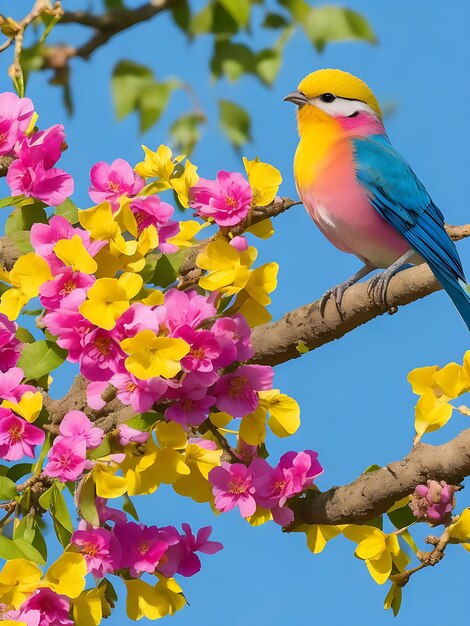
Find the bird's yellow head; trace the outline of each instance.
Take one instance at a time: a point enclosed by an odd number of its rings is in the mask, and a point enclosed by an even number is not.
[[[372,116],[381,121],[382,113],[378,102],[372,91],[365,82],[349,73],[336,69],[321,69],[310,74],[303,79],[298,86],[298,90],[288,94],[285,99],[298,105],[298,112],[299,130],[301,134],[311,126],[323,121],[327,121],[333,118],[343,120],[348,124],[348,118],[355,118],[362,114]]]

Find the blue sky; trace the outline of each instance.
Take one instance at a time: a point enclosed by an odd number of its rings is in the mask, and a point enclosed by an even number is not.
[[[282,195],[296,197],[291,164],[297,140],[293,107],[281,100],[309,72],[322,67],[339,67],[365,78],[381,101],[397,103],[397,111],[386,121],[391,141],[405,156],[451,223],[468,223],[468,160],[470,83],[468,73],[470,4],[465,0],[445,4],[434,0],[400,0],[396,1],[350,0],[347,5],[367,15],[379,38],[378,46],[354,43],[328,46],[322,55],[317,54],[300,31],[287,45],[283,67],[273,89],[264,89],[252,78],[212,84],[206,67],[211,45],[206,38],[189,45],[164,17],[119,36],[87,62],[73,63],[73,86],[77,115],[67,120],[57,91],[46,85],[45,76],[33,76],[28,91],[40,113],[41,126],[64,121],[70,146],[61,163],[77,179],[76,203],[87,205],[88,170],[94,162],[123,156],[133,163],[141,158],[140,142],[155,146],[166,140],[167,122],[189,107],[185,95],[177,93],[161,123],[140,138],[134,117],[117,124],[113,118],[109,85],[112,66],[122,56],[150,65],[160,79],[177,74],[193,84],[212,121],[193,157],[204,177],[213,177],[218,169],[240,170],[240,159],[220,135],[216,121],[216,98],[230,98],[251,110],[255,141],[242,152],[251,158],[257,155],[279,167],[283,175]],[[383,316],[341,339],[276,370],[275,385],[298,400],[302,411],[302,427],[290,440],[269,440],[268,445],[274,463],[285,450],[311,448],[318,450],[325,472],[318,484],[323,489],[352,480],[371,463],[385,464],[403,457],[412,445],[414,397],[406,381],[407,372],[418,366],[459,361],[468,346],[468,332],[443,292],[404,308],[395,317]],[[235,512],[214,518],[209,508],[186,501],[163,488],[155,496],[135,500],[143,521],[160,525],[189,521],[195,528],[212,523],[215,538],[225,543],[225,551],[204,560],[202,572],[182,585],[191,605],[172,618],[175,626],[192,624],[250,626],[260,621],[271,626],[300,621],[315,622],[324,626],[380,626],[394,619],[381,608],[388,586],[378,587],[369,576],[363,563],[353,557],[354,545],[341,537],[327,546],[323,554],[314,557],[306,548],[304,536],[285,536],[273,523],[252,530]],[[277,260],[280,264],[279,286],[273,297],[272,313],[275,319],[290,309],[317,299],[326,289],[354,273],[361,266],[356,258],[340,253],[322,237],[300,205],[275,220],[276,235],[260,248],[260,261]],[[418,573],[407,586],[398,623],[409,624],[423,618],[429,626],[455,621],[468,610],[468,553],[455,546],[438,567]],[[443,442],[467,426],[465,417],[455,417],[445,430],[427,438],[430,443]],[[470,274],[470,243],[465,241],[458,245],[464,265]],[[0,88],[10,88],[6,78],[6,57],[0,56]],[[112,626],[126,623],[122,607],[106,623]],[[469,504],[464,493],[457,498],[461,507]],[[71,27],[70,36],[79,40],[79,29]],[[17,0],[18,12],[31,3]],[[7,1],[0,0],[0,9],[6,10]],[[77,0],[66,5],[84,6]]]

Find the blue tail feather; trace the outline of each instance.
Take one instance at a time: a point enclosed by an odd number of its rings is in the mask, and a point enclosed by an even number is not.
[[[469,286],[463,281],[440,271],[437,267],[430,263],[431,270],[441,285],[445,290],[451,299],[470,331],[470,299]]]

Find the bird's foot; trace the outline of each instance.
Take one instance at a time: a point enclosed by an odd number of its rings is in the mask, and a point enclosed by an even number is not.
[[[320,302],[320,313],[323,318],[327,304],[330,299],[335,299],[336,308],[341,319],[343,320],[343,312],[341,306],[342,301],[344,293],[348,288],[357,281],[350,279],[340,284],[333,287],[326,292],[322,298]]]
[[[396,272],[394,267],[393,271],[388,270],[381,272],[372,277],[368,285],[368,294],[373,302],[391,314],[397,313],[397,307],[391,307],[387,300],[387,291],[390,280]]]

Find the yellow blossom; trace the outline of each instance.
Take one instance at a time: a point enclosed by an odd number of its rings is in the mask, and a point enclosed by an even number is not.
[[[243,156],[243,161],[250,185],[252,189],[253,198],[252,202],[253,206],[265,206],[271,203],[274,199],[282,182],[282,177],[278,169],[267,163],[261,162],[258,157],[251,161]]]
[[[221,464],[222,450],[218,449],[214,450],[204,448],[194,443],[189,443],[184,452],[184,461],[191,473],[187,474],[181,474],[173,485],[174,490],[179,494],[192,499],[197,502],[206,502],[212,500],[212,486],[208,481],[208,475],[211,469]]]
[[[35,421],[39,415],[41,411],[43,403],[41,392],[26,391],[22,396],[19,402],[14,402],[6,400],[3,401],[2,406],[10,409],[31,423]]]
[[[159,575],[159,581],[154,587],[140,579],[124,580],[127,590],[126,610],[129,618],[133,620],[138,620],[145,617],[151,620],[159,619],[167,615],[172,615],[186,604],[186,602],[181,589],[174,579],[167,579]]]
[[[119,226],[116,222],[109,202],[105,202],[85,210],[78,210],[78,216],[80,225],[89,232],[92,240],[110,240],[116,237],[120,232]]]
[[[74,622],[76,626],[98,626],[101,622],[103,617],[107,617],[110,613],[109,606],[105,598],[105,584],[93,589],[84,591],[76,598],[72,602],[72,607]],[[106,613],[103,615],[103,607],[107,608]]]
[[[141,290],[143,283],[143,279],[138,274],[128,273],[124,273],[118,279],[112,278],[99,278],[89,289],[87,295],[87,299],[79,308],[82,315],[87,319],[101,328],[108,330],[113,329],[117,320],[130,306],[130,300]]]
[[[271,262],[253,270],[249,273],[249,277],[243,289],[239,291],[235,302],[230,311],[242,314],[246,319],[251,328],[267,322],[271,319],[271,314],[264,308],[272,302],[269,295],[277,286],[277,275],[279,267],[277,263]]]
[[[266,433],[266,421],[267,409],[263,406],[258,406],[256,410],[252,413],[243,417],[240,423],[239,436],[246,444],[258,446],[265,441]]]
[[[465,509],[464,509],[455,522],[448,527],[447,531],[453,543],[454,542],[459,542],[467,544],[463,546],[467,548],[469,540],[470,542],[470,507]]]
[[[44,578],[43,584],[51,589],[60,595],[64,595],[70,598],[75,598],[80,595],[85,586],[85,577],[87,573],[87,566],[84,557],[79,553],[66,551],[49,567]]]
[[[170,178],[169,183],[176,193],[179,201],[184,208],[188,208],[189,204],[189,197],[190,189],[195,186],[199,179],[199,177],[196,172],[198,168],[187,159],[185,163],[184,172],[179,176]]]
[[[300,425],[300,408],[297,402],[289,396],[281,393],[277,388],[272,390],[259,392],[260,406],[266,409],[269,413],[268,426],[275,435],[279,437],[286,437],[295,433],[298,429]]]
[[[71,267],[73,271],[78,271],[88,274],[92,274],[96,271],[98,266],[96,262],[85,248],[82,238],[78,235],[74,235],[70,240],[68,239],[59,240],[54,247],[54,252],[59,259],[63,261],[65,265]]]
[[[21,256],[15,263],[12,269],[8,274],[8,280],[13,287],[3,293],[0,300],[0,313],[4,314],[12,321],[17,318],[23,306],[32,298],[38,296],[40,286],[45,282],[52,279],[53,277],[48,264],[43,258],[36,254],[31,252]]]
[[[329,541],[339,535],[346,527],[346,525],[333,525],[314,524],[310,525],[306,525],[307,544],[310,551],[315,554],[321,553],[328,542]]]
[[[172,175],[176,164],[181,161],[184,157],[180,156],[173,159],[171,149],[163,144],[158,147],[157,151],[152,151],[144,145],[142,145],[145,155],[144,161],[135,165],[135,172],[144,178],[151,177],[157,177],[167,181]]]
[[[416,442],[427,432],[432,432],[439,429],[448,422],[452,415],[453,407],[443,398],[436,398],[433,392],[426,392],[421,396],[416,405],[415,410],[415,430],[417,434]]]
[[[177,235],[168,239],[167,242],[180,248],[184,248],[191,247],[197,243],[194,238],[200,231],[210,225],[208,222],[201,224],[193,219],[179,222],[180,229]]]
[[[96,487],[96,496],[104,498],[116,498],[121,496],[127,491],[127,484],[125,478],[121,476],[116,476],[119,466],[115,463],[95,463],[92,470],[91,475]]]
[[[204,251],[199,254],[196,260],[196,265],[202,269],[208,270],[208,274],[202,277],[199,281],[201,287],[210,291],[218,290],[225,295],[229,296],[238,293],[247,283],[250,274],[249,269],[256,257],[256,249],[250,248],[246,251],[241,253],[224,240],[220,239],[210,243]]]
[[[370,574],[377,584],[384,584],[391,574],[393,564],[397,559],[400,564],[403,558],[396,533],[387,534],[375,527],[364,525],[365,526],[348,525],[343,530],[343,534],[349,539],[358,544],[355,553],[357,557],[365,561],[367,567]]]
[[[190,347],[184,340],[179,338],[159,337],[151,330],[147,329],[137,333],[134,337],[121,341],[121,348],[129,355],[125,361],[126,369],[140,379],[145,380],[158,376],[166,378],[173,378],[181,369],[181,359],[189,353]]]
[[[17,609],[37,587],[42,575],[41,571],[34,563],[22,558],[7,560],[0,573],[0,596],[3,603],[10,605]]]

